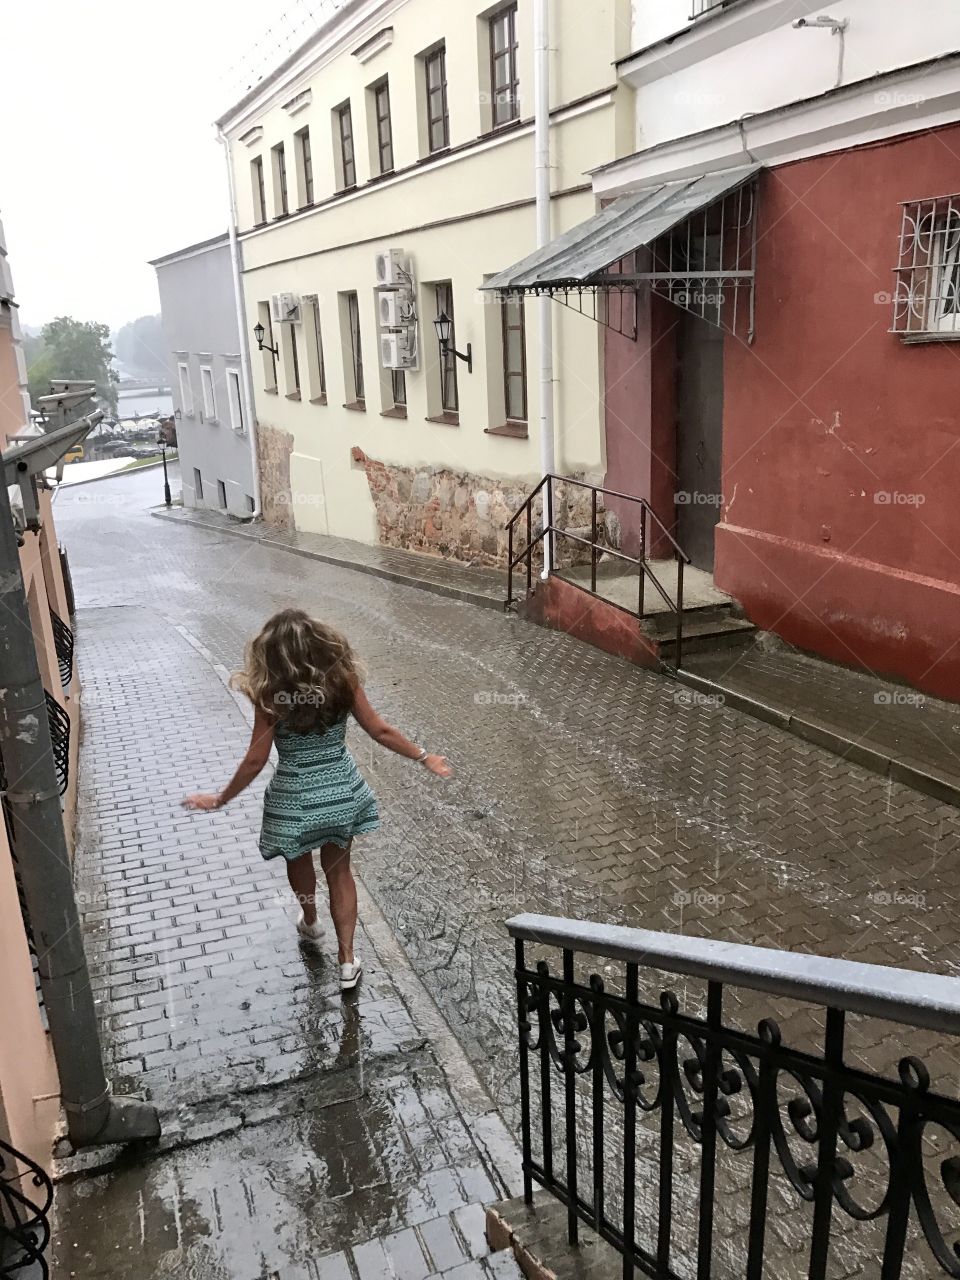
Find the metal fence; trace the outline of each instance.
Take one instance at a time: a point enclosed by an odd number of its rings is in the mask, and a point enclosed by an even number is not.
[[[524,1192],[529,1203],[536,1183],[567,1205],[569,1242],[577,1243],[580,1222],[594,1229],[621,1254],[624,1278],[640,1274],[660,1280],[702,1280],[736,1275],[751,1280],[774,1274],[817,1279],[854,1272],[883,1280],[960,1275],[960,1101],[933,1091],[928,1070],[916,1056],[902,1056],[895,1078],[863,1068],[844,1047],[849,1014],[960,1035],[960,982],[951,978],[698,939],[535,916],[518,916],[507,924],[516,946]],[[759,992],[772,1012],[801,1000],[812,1008],[809,1025],[823,1034],[818,1051],[789,1044],[773,1016],[762,1017],[755,1035],[733,1024],[724,994],[735,989]],[[705,1007],[688,1007],[670,990],[647,993],[655,972],[692,977],[705,985]],[[545,958],[529,963],[528,949],[562,956],[559,971]]]

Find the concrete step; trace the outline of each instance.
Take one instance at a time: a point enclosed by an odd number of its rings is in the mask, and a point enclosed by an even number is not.
[[[682,631],[683,655],[710,652],[720,649],[726,650],[747,647],[757,633],[757,627],[741,616],[733,606],[724,605],[701,609],[684,611]],[[670,661],[676,650],[676,619],[669,615],[643,619],[643,630],[658,646],[661,658]]]

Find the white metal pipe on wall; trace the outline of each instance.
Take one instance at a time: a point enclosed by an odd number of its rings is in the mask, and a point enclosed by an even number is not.
[[[550,45],[549,0],[535,0],[535,179],[537,234],[537,248],[543,248],[551,240],[551,207],[550,102]],[[551,297],[545,295],[538,298],[540,362],[540,446],[542,475],[555,472],[554,360],[553,347],[553,314]],[[543,577],[548,577],[552,567],[552,547],[550,537],[545,537]]]
[[[240,264],[240,254],[237,233],[237,205],[233,170],[228,141],[222,131],[218,131],[218,137],[223,146],[228,179],[229,201],[229,225],[228,229],[237,323],[240,348],[243,398],[251,458],[251,470],[254,504],[254,517],[262,513],[259,457],[257,439],[257,423],[250,354]]]

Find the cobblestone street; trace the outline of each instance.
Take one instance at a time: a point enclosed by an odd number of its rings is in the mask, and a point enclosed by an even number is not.
[[[960,970],[956,864],[960,813],[766,725],[720,707],[698,706],[667,680],[508,616],[202,529],[177,527],[148,515],[161,492],[157,474],[149,472],[59,492],[55,513],[72,568],[87,729],[108,749],[86,757],[80,832],[89,949],[96,980],[110,974],[112,1001],[123,1001],[116,972],[150,956],[173,968],[155,993],[158,1006],[175,994],[177,1026],[148,1034],[132,1005],[113,1004],[106,1037],[118,1081],[146,1088],[166,1106],[204,1103],[228,1077],[234,1090],[288,1080],[352,1052],[338,1011],[319,1025],[300,1016],[329,977],[305,965],[294,943],[271,932],[285,910],[280,873],[262,864],[254,844],[262,782],[222,814],[184,815],[175,802],[182,791],[222,787],[246,743],[246,720],[222,681],[240,662],[244,642],[272,610],[296,603],[344,630],[364,660],[371,703],[405,733],[450,757],[459,775],[445,786],[351,730],[351,747],[380,800],[383,827],[355,847],[355,865],[371,895],[508,1123],[516,1120],[512,950],[502,922],[518,910],[577,916],[953,974]],[[365,981],[363,1034],[376,1052],[418,1056],[418,1027],[405,1019],[373,940],[361,939],[373,961]],[[130,792],[155,780],[153,851],[141,855],[142,902],[122,939],[106,902],[114,875],[129,888]],[[209,921],[191,917],[192,940],[177,913],[177,885],[203,874],[207,845],[227,851],[228,869],[209,873]],[[143,734],[132,742],[110,727],[117,708],[138,699]],[[879,1032],[870,1043],[888,1070],[899,1055],[896,1039]],[[953,1074],[956,1056],[930,1042],[918,1047]],[[482,1199],[486,1188],[460,1180],[458,1205]],[[485,1179],[483,1159],[476,1152],[460,1162]],[[170,846],[183,847],[183,868],[176,870]]]

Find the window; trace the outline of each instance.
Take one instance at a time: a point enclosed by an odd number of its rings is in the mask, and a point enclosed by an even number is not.
[[[356,292],[341,294],[341,319],[344,327],[345,381],[349,407],[365,409],[365,393],[358,296]]]
[[[216,411],[215,388],[212,368],[208,366],[200,366],[203,413],[206,419],[215,421],[217,416]]]
[[[312,205],[314,201],[314,186],[310,137],[309,128],[305,127],[295,135],[296,151],[298,170],[298,203],[301,208]]]
[[[287,216],[289,209],[284,144],[280,143],[272,149],[274,186],[274,217]]]
[[[217,482],[218,504],[221,509],[226,509],[227,505],[227,499],[225,482],[219,478]]]
[[[391,370],[391,388],[393,401],[395,409],[402,409],[405,413],[406,407],[406,379],[404,370]]]
[[[449,146],[449,126],[445,53],[445,46],[441,46],[424,58],[427,133],[428,149],[431,154]]]
[[[234,431],[241,432],[245,431],[242,389],[239,370],[227,368],[226,373],[226,384],[231,426]]]
[[[505,412],[507,420],[526,423],[528,417],[527,398],[524,299],[520,296],[507,298],[501,306],[502,320]]]
[[[194,416],[194,403],[188,362],[179,362],[178,367],[179,387],[180,391],[181,409],[184,416],[189,417]]]
[[[385,174],[393,171],[394,166],[389,89],[388,80],[384,79],[374,87],[373,91],[378,169],[379,174]]]
[[[299,399],[301,395],[300,372],[297,333],[299,326],[292,323],[284,323],[281,327],[281,335],[280,339],[285,386],[285,393],[288,398]]]
[[[193,474],[194,476],[194,491],[195,497],[198,501],[202,501],[203,497],[203,489],[201,472],[198,468],[194,468]]]
[[[251,161],[251,175],[254,210],[254,220],[257,225],[267,220],[267,210],[263,160],[259,156]]]
[[[310,398],[313,403],[326,404],[327,398],[326,373],[322,335],[319,299],[305,300],[308,313],[305,317]]]
[[[451,321],[450,337],[445,354],[440,357],[441,407],[444,414],[458,414],[459,408],[457,374],[457,359],[454,353],[456,346],[452,284],[448,282],[441,282],[435,286],[437,318],[444,313]]]
[[[960,338],[960,194],[904,204],[903,209],[899,264],[895,269],[896,283],[892,332],[914,339]],[[887,296],[879,294],[878,301]]]
[[[518,119],[520,111],[518,69],[517,14],[517,4],[513,3],[489,19],[491,70],[492,126],[496,128]]]
[[[262,357],[264,377],[264,389],[273,392],[277,392],[277,361],[274,351],[277,345],[274,339],[270,302],[264,300],[258,304],[259,320],[264,329]]]
[[[256,509],[255,501],[252,495],[245,495],[245,500],[247,511],[252,514]]]
[[[356,170],[351,108],[349,101],[336,110],[340,150],[340,167],[341,189],[348,189],[356,186]]]

